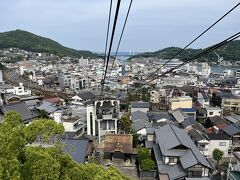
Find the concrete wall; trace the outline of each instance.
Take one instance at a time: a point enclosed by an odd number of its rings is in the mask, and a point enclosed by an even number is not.
[[[224,152],[224,156],[227,157],[228,155],[228,150],[230,146],[231,142],[231,140],[210,140],[208,147],[209,151],[208,153],[211,158],[212,156],[212,151],[213,153],[214,149],[218,149]],[[226,145],[224,146],[220,146],[219,143],[226,143]]]

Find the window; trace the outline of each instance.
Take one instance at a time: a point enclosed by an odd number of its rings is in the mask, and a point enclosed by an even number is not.
[[[219,142],[219,146],[226,146],[226,142]]]
[[[169,157],[169,163],[176,163],[177,162],[177,158],[171,157]]]
[[[213,115],[213,112],[209,112],[209,115]]]

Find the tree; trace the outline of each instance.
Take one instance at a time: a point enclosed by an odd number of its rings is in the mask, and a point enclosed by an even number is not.
[[[155,162],[149,158],[145,158],[147,159],[142,160],[140,166],[142,170],[147,171],[153,170],[155,166]]]
[[[125,133],[130,133],[131,127],[131,121],[129,115],[123,115],[120,120],[120,123],[121,129],[125,131]]]
[[[150,157],[150,153],[148,148],[144,148],[142,147],[138,149],[137,154],[138,160],[141,164],[141,161]]]
[[[3,121],[0,125],[0,179],[6,180],[11,179],[18,180],[22,179],[51,180],[89,180],[100,179],[124,180],[129,178],[124,176],[114,168],[111,167],[106,169],[102,166],[94,164],[78,164],[67,154],[63,150],[63,145],[58,141],[54,141],[53,143],[42,146],[31,145],[31,143],[36,141],[37,137],[41,137],[46,144],[54,137],[59,136],[64,132],[63,126],[52,120],[42,119],[34,121],[27,127],[21,123],[20,115],[16,112],[10,112],[5,114]]]
[[[219,163],[219,162],[222,158],[222,157],[224,154],[224,152],[218,149],[214,149],[213,153],[212,151],[213,159],[217,161],[217,168]]]
[[[25,149],[25,153],[26,161],[24,162],[23,169],[23,179],[27,179],[44,180],[48,180],[46,179],[52,180],[59,179],[60,171],[60,164],[57,159],[53,158],[44,147],[40,147],[36,146],[37,147],[26,147]]]
[[[32,142],[37,141],[40,143],[54,143],[62,136],[64,132],[64,128],[62,124],[57,124],[55,121],[47,119],[40,119],[34,121],[28,126],[26,128],[25,135],[26,133],[26,138],[29,143],[34,143]]]

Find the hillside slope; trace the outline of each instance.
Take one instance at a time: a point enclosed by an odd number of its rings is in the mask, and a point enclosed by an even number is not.
[[[232,42],[231,42],[220,48],[214,51],[220,56],[224,58],[224,60],[235,61],[240,61],[240,40],[236,40]],[[136,56],[131,57],[131,59],[134,58],[144,58],[142,57],[151,58],[155,58],[168,59],[172,57],[178,52],[182,49],[178,47],[167,47],[169,48],[164,48],[164,49],[153,52],[148,52],[136,55]],[[184,60],[193,56],[205,49],[186,49],[175,58],[177,58],[181,60]],[[201,58],[198,59],[201,61],[206,61],[210,60],[211,61],[217,61],[218,58],[214,52],[210,52],[210,53],[206,55]]]
[[[7,48],[15,47],[18,48],[28,51],[37,52],[42,52],[54,54],[61,56],[66,56],[79,57],[83,56],[84,57],[96,57],[97,55],[89,51],[77,50],[62,46],[62,45],[48,38],[42,37],[26,31],[18,30],[14,30],[16,31],[12,31],[0,33],[0,49]]]

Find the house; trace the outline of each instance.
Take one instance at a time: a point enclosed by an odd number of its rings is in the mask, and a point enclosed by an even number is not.
[[[28,124],[29,123],[33,120],[39,118],[39,114],[35,113],[37,112],[32,112],[26,105],[24,102],[17,102],[19,103],[15,103],[1,106],[0,109],[0,119],[2,120],[5,113],[11,111],[15,111],[19,113],[21,117],[21,119],[24,124]]]
[[[95,98],[95,94],[91,93],[93,92],[88,91],[86,92],[80,93],[72,97],[72,104],[77,104],[81,105],[86,102],[91,101],[93,101]]]
[[[223,128],[222,129],[223,133],[224,131],[232,141],[232,143],[236,149],[237,147],[240,148],[240,123],[233,123],[235,124],[231,124]]]
[[[87,125],[86,120],[87,122],[86,113],[86,107],[82,106],[83,107],[75,106],[71,106],[66,109],[62,110],[58,110],[54,112],[54,120],[58,123],[62,123],[64,127],[65,132],[71,132],[75,133],[75,136],[81,136],[85,133],[87,128]]]
[[[188,134],[194,142],[196,146],[197,146],[199,150],[204,156],[208,157],[209,155],[209,140],[207,136],[201,131],[197,129],[193,128],[191,129],[187,132]]]
[[[172,114],[175,120],[179,123],[183,122],[185,119],[189,117],[187,114],[180,109],[177,109],[173,111]]]
[[[235,164],[233,161],[232,163],[229,175],[229,180],[236,180],[240,178],[240,152],[234,152],[233,154],[236,160]]]
[[[59,109],[60,108],[56,106],[52,103],[46,101],[42,101],[42,102],[38,107],[37,105],[36,109],[41,111],[42,110],[46,112],[50,117],[53,117],[53,113]]]
[[[85,163],[88,157],[89,153],[89,140],[77,139],[68,139],[64,140],[64,138],[62,141],[64,146],[63,149],[66,153],[70,155],[73,159],[74,160],[78,163]]]
[[[207,119],[208,117],[221,116],[222,114],[222,109],[219,107],[207,107],[205,108],[207,113]]]
[[[182,111],[187,114],[187,115],[195,120],[196,120],[196,109],[194,108],[181,108]]]
[[[132,145],[132,135],[130,134],[107,134],[105,138],[104,147],[104,158],[112,160],[114,158],[118,159],[122,159],[126,160],[128,159],[132,159],[132,156],[134,153]]]
[[[153,150],[156,162],[159,175],[159,179],[165,179],[172,180],[190,177],[199,177],[197,178],[205,177],[209,177],[210,172],[212,167],[205,157],[201,153],[188,135],[185,131],[171,124],[167,124],[155,130],[155,141],[153,145]]]
[[[131,114],[131,120],[132,122],[131,127],[135,133],[141,136],[146,136],[147,133],[146,130],[147,127],[151,127],[151,124],[148,117],[146,113],[141,111],[136,111],[132,113]]]
[[[212,152],[215,150],[213,149],[218,149],[224,152],[224,157],[228,157],[228,154],[230,146],[232,142],[232,141],[226,133],[223,133],[219,134],[207,134],[208,138],[209,138],[208,151],[208,156],[211,157],[212,157]]]
[[[141,111],[147,113],[149,111],[150,107],[150,103],[148,102],[132,102],[131,105],[131,111],[132,113],[136,111]]]

